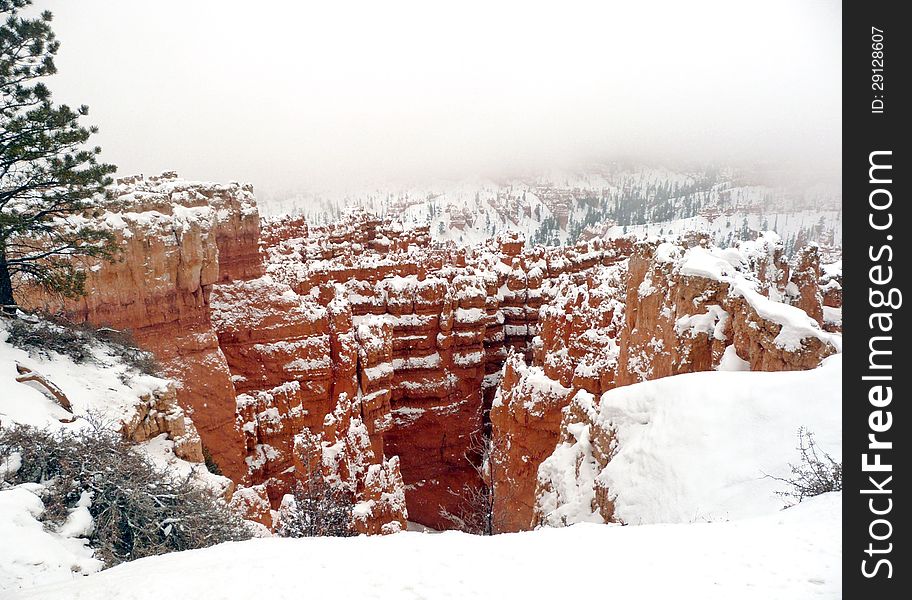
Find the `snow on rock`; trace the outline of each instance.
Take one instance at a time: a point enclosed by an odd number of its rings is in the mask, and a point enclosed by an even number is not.
[[[235,423],[231,375],[210,322],[209,299],[214,284],[259,276],[263,269],[258,247],[259,220],[251,186],[187,181],[168,171],[157,177],[134,176],[121,178],[111,191],[116,200],[103,217],[121,251],[117,261],[89,263],[83,297],[65,301],[37,290],[21,290],[17,299],[23,307],[64,313],[73,322],[130,331],[138,344],[153,353],[165,374],[181,383],[175,390],[181,407],[186,410],[206,447],[223,472],[239,481],[244,474],[244,440]]]
[[[564,598],[579,579],[587,562],[597,561],[601,575],[595,586],[618,598],[668,598],[684,596],[704,600],[780,600],[839,599],[841,595],[840,545],[841,495],[834,492],[763,517],[727,522],[621,527],[588,524],[487,537],[450,531],[432,535],[409,531],[390,536],[346,538],[259,539],[224,544],[204,549],[141,559],[77,581],[45,586],[12,594],[10,600],[160,600],[163,590],[149,581],[174,582],[170,592],[174,598],[222,600],[261,596],[267,581],[270,599],[300,599],[302,579],[314,594],[330,597],[340,594],[348,598]],[[528,573],[529,565],[541,565],[542,576],[506,577],[510,573]],[[352,576],[352,557],[371,557],[357,563],[356,576]]]
[[[536,514],[537,522],[554,526],[592,520],[631,523],[685,523],[743,518],[775,512],[784,502],[776,493],[786,485],[772,478],[789,476],[789,464],[798,462],[796,431],[802,426],[813,432],[820,448],[839,460],[841,444],[841,354],[826,359],[817,370],[769,373],[751,372],[702,372],[675,376],[613,389],[598,398],[579,391],[565,413],[560,444],[539,469]]]
[[[733,344],[738,356],[749,363],[752,370],[785,370],[814,368],[827,356],[839,350],[840,338],[825,331],[816,317],[823,314],[816,282],[816,254],[812,251],[799,253],[802,260],[789,279],[789,266],[782,256],[782,246],[777,236],[768,234],[734,248],[722,249],[710,245],[706,239],[696,235],[686,236],[676,242],[639,242],[629,261],[625,327],[621,333],[616,382],[622,385],[693,371],[709,370],[718,366],[726,347]]]

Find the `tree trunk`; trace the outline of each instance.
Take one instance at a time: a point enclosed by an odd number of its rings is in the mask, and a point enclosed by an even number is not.
[[[0,252],[0,307],[4,314],[10,314],[14,315],[16,312],[16,306],[13,294],[10,272],[6,260],[5,253]]]

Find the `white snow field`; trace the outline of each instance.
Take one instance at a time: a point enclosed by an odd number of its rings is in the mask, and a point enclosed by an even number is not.
[[[88,577],[74,576],[74,582],[10,593],[9,599],[107,600],[222,599],[267,597],[273,600],[308,598],[461,599],[481,598],[522,599],[579,597],[655,599],[659,598],[741,600],[840,598],[840,493],[831,493],[805,501],[792,508],[763,517],[729,522],[670,525],[618,526],[588,524],[483,538],[456,532],[433,534],[405,532],[383,537],[285,539],[273,538],[223,544],[212,548],[141,559]]]
[[[592,395],[581,391],[575,401],[593,414],[593,421],[614,432],[617,448],[611,460],[601,471],[593,457],[589,428],[579,423],[571,429],[575,441],[558,444],[553,454],[541,464],[538,476],[551,482],[551,490],[537,500],[549,524],[603,521],[592,509],[594,483],[600,482],[611,491],[615,518],[632,525],[730,520],[774,513],[787,501],[777,493],[788,487],[774,478],[789,478],[791,463],[799,463],[797,430],[803,427],[812,433],[817,448],[840,461],[842,440],[841,397],[842,354],[825,359],[820,367],[807,371],[775,372],[699,372],[657,379],[607,391],[595,408]]]

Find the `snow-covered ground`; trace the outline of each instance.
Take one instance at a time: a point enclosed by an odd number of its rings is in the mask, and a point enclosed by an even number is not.
[[[84,417],[88,415],[116,427],[122,420],[129,420],[147,395],[170,385],[168,380],[142,374],[133,370],[103,344],[97,344],[90,348],[90,358],[78,363],[66,356],[51,351],[42,356],[14,347],[8,343],[7,321],[0,319],[0,428],[20,424],[41,428],[76,430],[88,426]],[[102,563],[94,557],[85,537],[92,524],[79,520],[88,515],[88,510],[76,510],[65,524],[57,529],[48,529],[38,520],[45,508],[40,497],[44,486],[30,483],[13,486],[3,483],[3,474],[18,467],[16,453],[6,461],[0,460],[0,599],[11,590],[72,579],[102,569]],[[188,462],[174,457],[174,443],[163,434],[136,447],[156,464],[183,476],[192,474],[202,483],[219,490],[229,483],[226,478],[210,474],[203,465]],[[72,403],[72,414],[57,404],[40,384],[17,382],[17,364],[37,372],[58,387]]]
[[[784,240],[790,238],[795,239],[803,231],[810,231],[817,225],[831,230],[838,244],[842,237],[843,225],[841,211],[833,210],[817,211],[775,212],[764,214],[740,212],[708,218],[700,216],[644,225],[614,226],[607,230],[606,237],[613,238],[629,235],[644,237],[679,236],[686,232],[696,231],[707,233],[716,245],[727,248],[740,240],[744,229],[755,232],[774,231]]]
[[[575,443],[562,443],[540,468],[539,477],[551,482],[553,490],[538,501],[553,524],[602,520],[590,507],[596,480],[612,491],[615,517],[628,524],[679,523],[728,520],[773,514],[786,502],[780,494],[789,486],[774,478],[789,478],[791,463],[799,463],[797,431],[802,427],[813,433],[818,448],[838,461],[841,456],[841,355],[834,355],[815,370],[777,373],[757,372],[701,372],[668,377],[606,391],[598,406],[589,408],[602,429],[613,430],[618,451],[601,471],[592,456],[589,427],[572,430]],[[583,392],[576,401],[586,406],[592,396]]]
[[[615,526],[580,524],[573,527],[485,537],[447,531],[436,535],[408,532],[382,537],[287,539],[272,538],[225,544],[205,549],[142,559],[85,578],[74,576],[75,581],[11,594],[8,599],[77,600],[156,600],[256,598],[266,594],[272,600],[304,598],[462,599],[479,598],[663,598],[741,600],[840,598],[840,494],[831,493],[771,515],[740,521],[678,525]]]

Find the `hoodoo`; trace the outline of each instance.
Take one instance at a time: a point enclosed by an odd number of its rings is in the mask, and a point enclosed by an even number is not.
[[[512,232],[470,247],[432,241],[427,227],[408,227],[355,210],[334,224],[315,227],[296,217],[261,222],[250,186],[192,183],[167,172],[159,177],[120,179],[116,191],[121,209],[104,214],[104,221],[124,247],[122,261],[89,267],[85,300],[63,304],[33,291],[29,305],[67,313],[72,319],[132,331],[139,344],[153,352],[170,375],[180,382],[176,399],[191,418],[207,452],[238,487],[234,504],[265,525],[274,527],[283,498],[314,467],[355,493],[359,531],[381,533],[403,529],[407,518],[434,528],[464,526],[468,495],[489,494],[495,531],[524,531],[543,518],[535,506],[548,487],[538,470],[575,423],[587,418],[572,399],[651,379],[738,364],[749,370],[812,369],[836,349],[826,331],[825,306],[839,306],[839,285],[822,271],[815,247],[800,250],[791,269],[775,236],[760,237],[723,252],[698,235],[659,242],[620,237],[561,247],[531,246]]]

